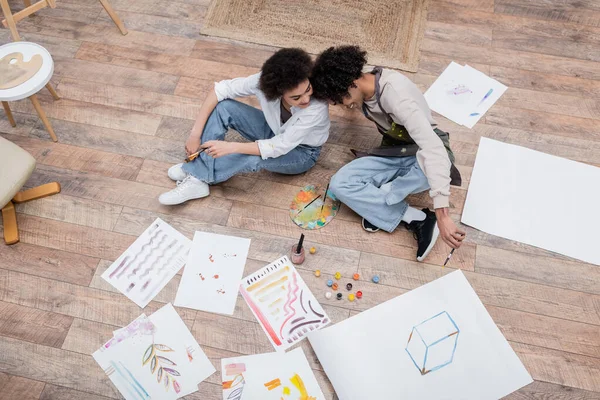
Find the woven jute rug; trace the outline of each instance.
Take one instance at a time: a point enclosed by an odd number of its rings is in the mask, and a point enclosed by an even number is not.
[[[358,45],[369,52],[369,64],[383,66],[416,72],[420,54],[419,48],[423,37],[429,0],[218,0],[212,0],[205,19],[202,34],[279,47],[300,47],[311,53],[316,54],[331,46],[343,44]]]

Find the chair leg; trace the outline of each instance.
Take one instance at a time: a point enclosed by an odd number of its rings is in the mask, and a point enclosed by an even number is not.
[[[29,189],[19,192],[13,197],[12,202],[17,203],[22,203],[50,196],[56,194],[60,193],[61,189],[59,182],[53,182],[42,185]]]
[[[29,97],[34,106],[46,129],[49,133],[51,137],[54,142],[57,142],[58,140],[50,123],[46,116],[46,115],[42,108],[36,95],[35,94]]]
[[[9,5],[7,0],[0,0],[0,6],[2,10],[5,19],[14,41],[20,41],[21,39],[18,33],[14,19]]]
[[[13,203],[9,202],[2,210],[4,237],[5,242],[8,246],[19,242],[19,236],[15,209]]]
[[[102,5],[106,11],[120,31],[121,31],[122,35],[126,35],[129,33],[128,32],[125,26],[112,7],[109,1],[107,0],[99,0]]]
[[[55,100],[60,100],[60,96],[58,95],[56,91],[52,86],[50,82],[46,84],[46,87],[51,94]]]
[[[13,116],[10,108],[8,102],[2,101],[2,104],[8,119],[8,120],[12,127],[16,127],[16,123]]]

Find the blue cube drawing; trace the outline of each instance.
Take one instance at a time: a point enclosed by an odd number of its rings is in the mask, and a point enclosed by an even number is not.
[[[447,312],[443,311],[413,327],[412,331],[407,341],[406,351],[421,374],[424,375],[437,370],[451,363],[455,352],[460,330]]]

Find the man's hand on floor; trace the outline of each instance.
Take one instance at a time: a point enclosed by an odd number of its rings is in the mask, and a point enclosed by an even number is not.
[[[441,208],[435,210],[437,222],[441,237],[447,245],[448,244],[451,248],[457,249],[461,246],[463,241],[466,236],[466,232],[459,229],[449,215],[448,208]]]

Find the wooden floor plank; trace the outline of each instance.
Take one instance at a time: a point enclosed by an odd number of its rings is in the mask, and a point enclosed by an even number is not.
[[[154,51],[146,51],[142,47],[130,48],[114,45],[84,42],[77,53],[77,58],[86,60],[136,68],[139,69],[195,78],[199,77],[209,80],[218,80],[250,75],[258,72],[258,68],[253,68],[186,57],[175,57],[169,54],[164,54]]]
[[[51,122],[56,132],[60,133],[60,143],[84,147],[109,153],[114,153],[122,155],[167,162],[174,164],[182,161],[185,156],[185,151],[182,142],[156,137],[149,138],[147,134],[138,134],[78,123],[52,119]],[[40,121],[31,131],[30,136],[48,141],[48,134]]]
[[[582,356],[534,346],[516,343],[512,343],[511,345],[525,366],[530,371],[536,371],[531,375],[534,379],[600,393],[600,360],[597,358]]]
[[[40,310],[35,308],[27,307],[0,301],[0,336],[8,337],[47,346],[60,348],[66,337],[74,318],[68,316]]]
[[[31,32],[56,37],[97,43],[109,46],[120,46],[124,48],[163,52],[178,56],[188,55],[194,47],[194,40],[185,38],[179,38],[143,32],[131,31],[124,37],[114,25],[87,24],[58,18],[40,17],[31,20],[25,19],[19,22],[19,32]]]
[[[59,59],[55,59],[55,66],[54,77],[70,78],[113,85],[128,88],[135,88],[166,94],[172,94],[174,91],[179,79],[177,76],[149,71],[143,71],[136,69],[113,65],[101,64],[94,62],[70,58],[63,58]]]
[[[598,42],[595,43],[585,42],[579,40],[538,37],[531,35],[520,34],[513,31],[494,30],[492,44],[493,47],[503,49],[509,49],[534,53],[546,54],[584,60],[595,61],[600,61],[600,57],[597,52]],[[600,11],[598,14],[598,22],[600,27]]]
[[[43,381],[54,385],[63,386],[77,390],[97,394],[102,394],[114,399],[119,398],[118,393],[107,377],[91,356],[62,350],[5,337],[0,337],[0,363],[5,371],[9,369],[12,374],[32,380]]]
[[[5,376],[5,380],[0,380],[0,390],[4,399],[35,400],[37,400],[44,389],[45,383],[40,381],[25,378],[18,376],[4,374],[0,373]]]
[[[201,20],[179,19],[175,21],[170,17],[166,17],[128,11],[118,11],[120,17],[125,21],[128,29],[152,34],[156,34],[167,37],[194,39],[200,38],[200,31],[203,25]],[[101,14],[95,23],[109,26],[114,24],[111,18],[106,14]]]
[[[543,112],[501,106],[497,105],[491,109],[486,114],[486,123],[503,127],[521,129],[575,138],[581,138],[594,141],[600,141],[600,121],[592,119],[574,117]]]
[[[241,65],[249,67],[260,68],[267,59],[273,54],[275,50],[270,50],[265,46],[257,46],[251,47],[248,45],[242,45],[221,40],[215,38],[203,37],[197,41],[189,57],[229,64]]]
[[[0,246],[0,268],[21,272],[28,274],[46,278],[57,279],[77,285],[87,286],[90,282],[98,265],[99,259],[82,255],[21,242],[11,246]],[[18,220],[22,220],[19,216]]]
[[[36,43],[47,49],[51,54],[56,63],[57,60],[62,60],[72,58],[74,58],[81,44],[81,41],[76,39],[69,39],[56,37],[30,32],[24,32],[21,30],[19,24],[19,34],[24,41],[28,41]],[[7,43],[13,40],[8,29],[0,29],[0,43]]]
[[[507,340],[514,342],[523,343],[570,353],[593,357],[597,358],[600,367],[600,344],[597,339],[600,332],[600,326],[581,323],[554,318],[518,311],[486,305],[486,307],[491,316]]]
[[[88,400],[108,400],[109,397],[102,396],[94,394],[81,392],[76,390],[60,386],[50,384],[46,384],[38,400],[79,400],[83,399]]]
[[[150,15],[163,17],[171,19],[172,25],[184,21],[201,21],[204,19],[206,8],[198,4],[169,1],[167,0],[137,0],[134,2],[126,0],[111,0],[111,4],[115,10],[146,14]]]
[[[318,243],[364,251],[373,251],[378,253],[405,259],[413,261],[416,257],[416,243],[411,233],[402,228],[397,229],[392,235],[382,231],[374,234],[363,231],[359,223],[340,220],[336,219],[324,228],[312,232],[311,237]],[[253,204],[235,202],[231,210],[228,226],[238,228],[274,234],[285,237],[295,238],[298,232],[297,227],[289,220],[289,213],[285,211]],[[466,242],[453,258],[455,265],[465,269],[473,270],[475,247]],[[449,247],[442,241],[438,241],[428,257],[427,263],[443,263],[450,251]]]
[[[528,71],[512,68],[491,66],[490,76],[499,81],[512,88],[516,87],[541,92],[548,92],[566,95],[570,95],[579,96],[585,98],[600,98],[600,81],[545,73],[540,73],[533,71]]]
[[[600,296],[509,279],[465,271],[465,275],[484,304],[499,307],[573,321],[596,325],[600,325],[600,313],[598,313],[598,305],[600,301]],[[454,256],[450,264],[451,268],[412,263],[407,261],[381,255],[362,252],[358,271],[361,276],[368,278],[376,274],[380,276],[381,284],[411,290],[436,279],[454,270]]]
[[[107,230],[112,230],[122,210],[122,206],[118,206],[65,195],[57,195],[21,204],[16,205],[17,212],[20,213],[74,224]]]
[[[600,99],[580,97],[581,95],[574,96],[550,93],[538,93],[540,92],[524,89],[512,88],[506,92],[496,104],[500,106],[510,107],[528,110],[539,111],[549,113],[597,120],[600,119]]]
[[[33,185],[39,185],[54,181],[60,182],[62,186],[61,193],[76,197],[124,206],[133,207],[175,215],[184,216],[222,225],[226,223],[232,205],[231,201],[213,196],[187,203],[176,207],[164,206],[158,202],[158,196],[165,191],[164,188],[140,183],[110,178],[44,166],[39,166],[28,181]]]
[[[171,95],[152,92],[143,89],[129,88],[67,78],[62,78],[59,88],[62,95],[66,98],[83,102],[122,109],[136,111],[156,115],[162,115],[195,120],[200,110],[202,103],[198,101]]]
[[[600,295],[600,270],[598,266],[584,263],[580,261],[569,261],[548,257],[544,257],[518,252],[513,252],[480,245],[477,249],[475,271],[480,273],[494,275],[526,282],[531,282],[554,287],[559,287],[572,290]]]
[[[52,101],[50,95],[44,94],[39,96],[42,107],[49,118],[57,119],[91,125],[99,127],[137,133],[151,136],[154,135],[160,123],[161,117],[157,115],[88,103],[64,98],[58,101]],[[32,114],[35,114],[35,110],[29,101],[23,100],[11,103],[11,107],[16,111]],[[53,126],[59,137],[62,133]],[[61,91],[59,84],[58,91]]]
[[[128,324],[143,313],[152,313],[165,304],[153,301],[145,308],[141,309],[134,303],[129,300],[125,301],[122,294],[86,287],[71,284],[55,280],[36,277],[16,272],[0,269],[0,301],[38,309],[63,315],[121,327]],[[184,322],[191,327],[194,320],[195,311],[186,309],[178,309],[179,314]]]
[[[477,26],[473,25],[468,26],[460,25],[453,23],[438,22],[429,20],[425,28],[424,36],[430,39],[443,41],[458,42],[485,47],[492,45],[492,27],[481,25]]]
[[[591,392],[566,386],[544,382],[536,381],[532,383],[506,397],[505,400],[533,400],[542,399],[565,400],[594,400],[600,398],[600,393],[596,392]]]
[[[490,11],[484,11],[473,9],[461,8],[446,1],[437,1],[430,4],[428,12],[428,20],[466,26],[474,25],[486,27],[490,29],[514,32],[518,34],[531,35],[535,37],[539,37],[576,40],[582,42],[594,42],[600,40],[600,28],[576,23],[548,20],[533,19],[525,16],[494,13]]]
[[[473,62],[520,69],[589,79],[600,80],[600,63],[584,60],[578,60],[565,57],[500,48],[489,48],[449,42],[443,42],[425,38],[422,43],[421,48],[422,53],[447,56],[469,63]]]
[[[74,146],[62,143],[57,143],[50,141],[46,138],[39,139],[14,135],[5,135],[4,137],[30,153],[36,160],[38,164],[57,167],[84,172],[89,172],[109,177],[127,180],[134,180],[143,162],[143,158],[98,151],[83,147]]]
[[[584,25],[588,25],[597,27],[600,26],[600,11],[595,1],[573,1],[571,4],[563,2],[534,1],[525,3],[519,0],[495,0],[494,13],[524,16],[531,18],[553,21],[566,22],[573,22]]]

